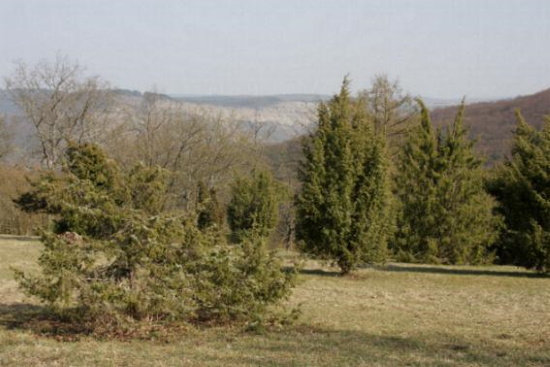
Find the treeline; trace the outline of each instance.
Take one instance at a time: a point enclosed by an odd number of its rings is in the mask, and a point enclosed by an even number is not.
[[[346,77],[339,93],[330,100],[319,104],[316,122],[308,135],[299,139],[303,156],[295,160],[297,150],[276,151],[261,140],[261,126],[244,127],[226,116],[187,112],[156,94],[147,94],[138,105],[114,99],[99,78],[83,78],[79,66],[60,59],[53,64],[43,63],[31,69],[21,63],[5,86],[22,113],[19,118],[33,125],[36,150],[35,168],[2,168],[2,230],[11,233],[40,233],[44,247],[40,262],[44,274],[39,277],[18,272],[22,287],[51,306],[52,310],[85,323],[117,325],[128,320],[190,320],[220,323],[239,320],[249,322],[263,318],[270,306],[288,296],[294,277],[265,245],[294,247],[304,253],[336,264],[345,275],[364,263],[380,263],[390,260],[425,263],[459,264],[508,263],[547,272],[550,267],[550,121],[540,131],[528,126],[519,113],[511,159],[492,170],[485,169],[464,124],[464,103],[447,129],[433,127],[428,110],[421,100],[414,100],[384,76],[377,77],[370,88],[352,97]],[[9,148],[9,134],[3,136]]]
[[[304,159],[298,171],[302,185],[297,197],[297,237],[300,250],[317,257],[333,261],[345,273],[366,262],[378,262],[390,259],[407,262],[453,264],[478,264],[491,263],[512,264],[542,271],[550,270],[550,119],[540,131],[528,125],[518,111],[511,159],[492,169],[484,169],[483,160],[474,153],[474,141],[469,138],[468,129],[463,123],[465,110],[463,102],[453,122],[444,129],[433,127],[428,109],[418,100],[419,113],[388,107],[386,111],[409,114],[407,118],[393,117],[380,124],[371,100],[363,94],[352,99],[346,79],[340,93],[327,103],[319,106],[317,126],[303,141]],[[408,121],[397,133],[387,129],[393,121]]]
[[[316,123],[310,135],[295,140],[293,144],[266,145],[262,138],[261,125],[247,126],[226,116],[210,114],[200,110],[192,114],[159,94],[146,93],[140,102],[116,98],[98,77],[85,78],[81,66],[59,57],[54,63],[41,63],[32,68],[20,63],[11,77],[6,79],[6,90],[24,115],[18,118],[34,126],[35,149],[18,167],[3,166],[0,227],[3,233],[26,234],[38,233],[50,215],[20,212],[12,201],[30,188],[28,179],[42,170],[58,170],[64,167],[64,152],[70,144],[94,143],[125,171],[130,172],[136,164],[166,170],[166,195],[158,200],[159,211],[181,210],[194,215],[200,228],[215,227],[235,240],[243,238],[239,231],[254,229],[264,237],[271,236],[273,245],[282,244],[288,248],[295,242],[298,248],[313,255],[332,260],[346,273],[362,262],[378,262],[388,260],[453,264],[508,263],[544,270],[548,267],[548,168],[545,158],[548,154],[547,124],[540,132],[528,126],[519,113],[511,159],[489,170],[474,150],[474,144],[464,123],[464,104],[447,128],[433,127],[428,110],[420,100],[414,100],[384,76],[377,76],[369,89],[351,97],[347,79],[338,95],[319,106]],[[3,118],[0,126],[3,158],[13,149],[8,127]]]

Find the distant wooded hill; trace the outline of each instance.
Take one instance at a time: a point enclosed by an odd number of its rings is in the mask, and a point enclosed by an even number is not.
[[[471,135],[478,140],[476,148],[485,155],[489,163],[501,160],[509,154],[511,137],[516,124],[515,111],[519,109],[528,123],[539,128],[543,125],[544,116],[550,116],[550,88],[535,94],[505,100],[467,104],[465,112],[465,124],[471,127]],[[454,106],[432,110],[432,118],[434,123],[441,126],[452,122],[458,107]]]

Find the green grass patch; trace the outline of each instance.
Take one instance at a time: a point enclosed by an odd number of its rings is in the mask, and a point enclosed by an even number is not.
[[[340,277],[336,269],[324,267],[312,261],[306,262],[291,300],[291,305],[301,305],[302,315],[297,325],[285,329],[262,332],[248,332],[239,328],[202,328],[186,325],[177,330],[153,330],[147,333],[148,340],[134,338],[100,339],[81,334],[64,324],[53,325],[40,306],[20,293],[9,270],[10,266],[31,270],[36,268],[35,261],[39,255],[40,243],[33,239],[1,238],[0,243],[0,366],[7,366],[242,366],[545,366],[550,365],[550,278],[512,267],[453,267],[400,264],[365,268],[347,277]]]

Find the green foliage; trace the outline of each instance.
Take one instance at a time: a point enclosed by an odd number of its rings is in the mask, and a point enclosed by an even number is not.
[[[155,166],[151,167],[140,164],[137,164],[128,174],[126,180],[127,189],[131,198],[131,204],[133,208],[144,211],[152,216],[158,214],[163,211],[168,195],[168,187],[167,180],[169,173],[164,169]]]
[[[464,109],[464,104],[460,109],[453,124],[445,132],[434,130],[426,107],[419,101],[421,108],[421,125],[411,132],[408,142],[404,146],[398,165],[395,185],[400,207],[397,223],[397,230],[393,246],[399,260],[456,264],[487,262],[490,258],[486,248],[495,240],[499,223],[499,219],[493,215],[494,201],[484,190],[483,175],[481,167],[482,161],[475,156],[473,150],[474,142],[467,138],[468,131],[462,124]]]
[[[86,143],[81,145],[70,144],[65,153],[65,164],[66,170],[80,180],[90,181],[94,186],[99,189],[112,190],[117,183],[118,173],[113,163],[109,161],[104,153],[100,148],[93,144]]]
[[[277,223],[278,213],[278,203],[279,199],[277,183],[274,180],[269,172],[264,170],[261,170],[252,172],[252,177],[240,177],[236,179],[232,186],[231,194],[231,199],[228,205],[227,210],[228,223],[231,229],[233,241],[240,242],[246,239],[252,235],[256,235],[267,238]]]
[[[550,267],[550,121],[548,117],[542,129],[538,131],[526,123],[521,114],[517,112],[517,123],[511,159],[503,165],[497,168],[495,176],[489,184],[489,189],[497,198],[499,202],[498,210],[505,217],[506,229],[502,234],[496,250],[501,262],[532,268],[542,271],[549,271]]]
[[[241,246],[234,247],[224,246],[212,248],[200,262],[195,262],[192,267],[194,293],[193,298],[197,305],[197,315],[200,320],[215,320],[219,322],[225,322],[235,320],[256,320],[259,316],[264,314],[268,306],[275,301],[287,297],[295,279],[293,272],[281,272],[282,264],[274,253],[268,253],[263,239],[257,237],[244,240]]]
[[[317,128],[308,139],[304,141],[304,160],[301,166],[300,175],[302,189],[297,199],[296,237],[301,243],[301,250],[318,258],[335,261],[344,273],[350,272],[361,262],[382,261],[385,257],[387,237],[391,230],[391,220],[390,215],[391,199],[388,191],[384,136],[376,133],[372,122],[368,118],[365,101],[360,98],[355,100],[349,96],[349,83],[346,78],[339,94],[335,96],[327,103],[321,103],[318,110],[318,121]]]
[[[218,200],[216,190],[212,188],[208,189],[204,183],[205,182],[200,181],[198,187],[197,210],[197,224],[199,229],[203,230],[211,228],[218,229],[222,228],[224,223],[225,212]]]
[[[123,324],[140,320],[159,321],[194,320],[221,322],[256,320],[264,315],[270,305],[288,296],[293,282],[292,274],[284,272],[273,254],[266,254],[262,243],[254,240],[241,246],[228,247],[216,238],[205,235],[193,224],[172,213],[166,213],[161,210],[166,191],[165,174],[157,168],[138,166],[127,173],[120,172],[115,164],[111,165],[98,148],[83,144],[67,151],[66,172],[63,176],[47,175],[35,185],[24,202],[28,211],[34,208],[57,215],[53,232],[44,232],[42,239],[44,249],[38,261],[43,274],[33,276],[17,270],[16,276],[25,292],[45,302],[55,311],[95,327],[109,325],[116,328]],[[103,176],[99,174],[98,167],[103,167]],[[34,199],[39,205],[30,205]]]

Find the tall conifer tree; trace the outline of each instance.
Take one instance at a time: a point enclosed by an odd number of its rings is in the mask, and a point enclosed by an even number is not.
[[[429,116],[429,111],[420,100],[421,110],[421,124],[412,134],[401,155],[397,179],[397,191],[401,206],[395,245],[402,259],[411,261],[436,262],[455,264],[484,262],[488,258],[487,247],[495,240],[499,221],[493,214],[494,200],[484,191],[482,160],[476,157],[473,151],[474,142],[467,137],[468,131],[463,125],[464,104],[460,107],[454,122],[446,131],[433,129]]]
[[[499,210],[504,216],[507,229],[502,235],[497,250],[501,262],[508,263],[544,271],[550,271],[550,118],[547,117],[543,128],[539,131],[527,124],[518,110],[517,115],[518,122],[516,127],[511,159],[502,166],[497,169],[496,179],[491,182],[490,190],[499,200]]]
[[[301,244],[302,251],[322,259],[331,260],[338,264],[344,274],[350,272],[362,261],[379,261],[385,257],[386,239],[391,226],[389,214],[389,203],[391,199],[388,192],[384,137],[377,135],[365,109],[365,101],[350,97],[349,82],[346,77],[339,94],[326,103],[321,103],[318,109],[318,127],[304,143],[305,158],[300,171],[302,190],[297,199],[297,212],[296,235]]]
[[[397,222],[397,228],[395,240],[392,246],[397,253],[400,260],[423,261],[436,256],[437,250],[432,233],[438,222],[433,209],[437,201],[437,186],[438,174],[435,169],[437,162],[437,138],[429,114],[428,110],[421,100],[417,100],[421,107],[420,125],[410,133],[399,160],[397,174],[395,178],[395,183],[399,208]]]

